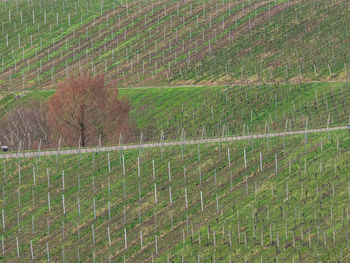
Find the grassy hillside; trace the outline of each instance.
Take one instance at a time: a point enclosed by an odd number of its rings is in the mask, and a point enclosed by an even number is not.
[[[226,143],[206,144],[102,153],[2,160],[0,168],[3,174],[0,204],[4,221],[0,220],[3,249],[0,254],[3,260],[9,261],[19,257],[20,262],[34,261],[64,261],[89,261],[105,262],[110,258],[112,262],[175,261],[200,262],[237,260],[251,262],[279,261],[322,262],[348,260],[349,217],[348,212],[350,143],[348,130],[329,133],[267,138]],[[167,140],[197,138],[205,137],[222,136],[304,129],[330,126],[346,125],[349,117],[349,89],[345,83],[315,83],[299,85],[270,85],[226,87],[190,87],[143,89],[120,89],[120,95],[129,97],[132,108],[131,116],[146,141],[159,141],[162,129]],[[32,99],[47,100],[54,91],[34,91],[15,98],[24,93],[4,94],[1,101],[2,113],[16,106],[23,106]]]
[[[145,0],[76,0],[20,1],[0,1],[1,38],[0,43],[0,124],[7,116],[11,124],[11,110],[29,105],[32,100],[46,102],[54,93],[57,82],[78,72],[104,73],[107,82],[114,82],[120,87],[119,94],[128,98],[131,106],[130,118],[137,130],[133,143],[210,138],[343,126],[350,123],[349,47],[350,2],[346,0],[319,1],[287,0]],[[31,158],[0,158],[0,261],[37,262],[309,262],[350,262],[349,238],[350,164],[350,134],[347,129],[322,133],[293,135],[236,141],[175,146],[83,154],[46,156]],[[5,131],[0,144],[14,150],[16,145],[11,134],[16,128]],[[25,127],[29,139],[20,136],[24,151],[31,146],[31,127]],[[135,86],[160,86],[153,88],[135,88]],[[44,120],[41,130],[46,129]]]
[[[350,107],[347,102],[350,98],[350,90],[346,83],[315,83],[313,84],[291,85],[270,85],[226,87],[189,87],[142,89],[120,89],[120,96],[127,96],[132,107],[131,118],[138,130],[137,137],[132,140],[136,142],[140,142],[141,131],[143,141],[160,141],[162,132],[165,140],[176,140],[207,137],[222,137],[236,135],[273,132],[289,130],[297,130],[346,125],[349,121]],[[0,104],[0,115],[17,106],[23,106],[33,99],[43,101],[47,100],[53,93],[53,91],[26,92],[24,96],[20,97],[21,93],[4,95]]]
[[[267,261],[278,258],[281,262],[293,259],[311,263],[318,258],[323,262],[348,259],[348,234],[349,226],[348,203],[350,193],[348,188],[349,156],[350,143],[348,131],[334,133],[308,136],[306,148],[304,136],[296,136],[230,143],[209,144],[93,154],[44,157],[29,159],[11,159],[2,161],[2,192],[1,205],[4,221],[1,231],[4,247],[2,258],[7,261],[14,260],[19,254],[19,261],[26,262],[30,260],[32,247],[34,261],[45,261],[49,255],[51,261],[87,261],[93,258],[99,262],[106,261],[110,257],[113,262],[141,262],[155,260],[163,263],[166,259],[178,262],[183,257],[186,262],[196,261],[198,256],[203,263],[214,257],[218,261],[239,259],[254,262]]]
[[[236,34],[235,41],[228,43],[224,40],[220,42],[220,48],[210,56],[206,56],[198,63],[193,64],[189,67],[185,67],[173,77],[174,80],[182,78],[186,80],[209,81],[216,82],[220,81],[233,82],[243,81],[260,82],[282,82],[291,81],[296,82],[325,81],[335,79],[349,80],[350,53],[348,37],[350,32],[348,27],[350,19],[349,12],[350,4],[346,1],[297,1],[287,7],[281,4],[279,12],[264,23],[252,21],[249,31],[246,26],[240,30],[245,34]]]
[[[4,90],[34,88],[46,88],[55,86],[57,81],[80,69],[94,73],[105,72],[110,80],[115,80],[120,85],[144,85],[165,83],[202,82],[230,83],[240,81],[303,81],[333,79],[346,79],[349,62],[348,28],[349,20],[349,2],[344,0],[328,1],[294,1],[280,0],[262,1],[258,0],[224,1],[108,1],[63,1],[45,2],[35,0],[31,1],[4,1],[0,3],[0,19],[2,26],[2,39],[0,43],[0,51],[2,63],[0,75],[0,88]]]
[[[312,128],[326,127],[329,119],[329,126],[345,125],[348,121],[350,112],[350,107],[346,102],[350,97],[349,88],[344,83],[324,83],[322,84],[290,85],[267,85],[255,86],[204,88],[149,89],[141,90],[134,89],[130,90],[122,90],[121,94],[128,96],[133,107],[131,114],[139,129],[143,131],[145,138],[152,141],[160,139],[162,129],[167,139],[195,138],[208,137],[214,137],[257,133],[261,133]]]

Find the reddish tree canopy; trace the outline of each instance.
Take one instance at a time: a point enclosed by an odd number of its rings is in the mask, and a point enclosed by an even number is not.
[[[120,134],[127,135],[131,132],[129,125],[129,115],[130,107],[127,98],[118,99],[118,89],[107,86],[105,84],[103,75],[98,75],[94,77],[87,75],[80,75],[63,81],[59,83],[55,94],[48,100],[48,124],[50,131],[54,134],[56,138],[60,137],[63,143],[70,146],[79,144],[82,146],[92,145],[97,143],[100,137],[107,143],[115,143]]]

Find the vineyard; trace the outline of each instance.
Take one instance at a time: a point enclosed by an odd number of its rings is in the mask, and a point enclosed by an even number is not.
[[[88,70],[94,74],[104,72],[110,81],[115,81],[121,86],[166,84],[171,83],[209,83],[227,84],[231,83],[300,82],[334,80],[348,80],[348,67],[350,59],[348,39],[349,7],[348,1],[293,1],[287,0],[261,1],[257,0],[241,1],[166,1],[102,1],[91,0],[67,1],[57,0],[52,2],[32,1],[4,1],[0,3],[0,19],[2,27],[2,38],[0,42],[1,67],[0,78],[0,89],[5,90],[40,89],[54,87],[57,81],[65,78],[75,72]]]
[[[131,142],[135,143],[168,140],[181,140],[256,134],[320,128],[345,125],[349,120],[350,109],[347,103],[350,98],[350,90],[347,83],[316,83],[312,84],[286,84],[238,86],[156,88],[145,89],[135,88],[120,89],[120,96],[126,96],[130,101],[132,109],[130,113],[132,120],[140,131]],[[30,100],[45,101],[54,94],[54,91],[32,91],[27,93],[5,94],[0,103],[0,116],[14,108],[27,105]]]
[[[62,155],[60,151],[50,156],[2,159],[2,257],[7,260],[16,258],[20,260],[83,261],[91,260],[116,262],[167,261],[204,262],[244,260],[248,262],[277,260],[313,261],[348,260],[348,199],[350,195],[348,176],[349,172],[349,131],[330,131],[317,134],[308,134],[307,129],[342,126],[349,119],[349,89],[345,83],[322,83],[324,84],[243,86],[239,87],[196,87],[140,89],[121,89],[121,96],[127,96],[133,104],[131,114],[142,134],[133,141],[141,144],[135,149]],[[32,99],[45,100],[54,92],[28,92],[18,99],[6,94],[2,100],[3,111]],[[305,129],[305,134],[253,139],[249,136],[239,141],[224,141],[231,136],[295,131]],[[182,142],[176,146],[142,147],[146,142],[159,141],[165,143],[170,140]],[[223,139],[215,143],[205,143],[200,140],[217,137]],[[197,144],[187,145],[186,140],[199,139]]]
[[[8,260],[18,257],[22,261],[49,259],[55,261],[85,261],[89,260],[121,262],[179,260],[192,261],[226,260],[240,258],[249,261],[268,261],[272,258],[283,261],[289,259],[314,261],[318,257],[322,262],[343,257],[345,263],[348,258],[348,235],[349,213],[348,202],[350,194],[348,177],[349,165],[349,137],[347,131],[318,135],[309,135],[307,142],[304,136],[292,136],[262,140],[250,140],[232,143],[208,144],[152,149],[143,149],[114,152],[2,160],[2,256]]]
[[[349,47],[350,2],[346,0],[216,0],[115,0],[81,0],[65,1],[18,0],[0,2],[1,39],[0,48],[0,169],[0,262],[151,262],[350,262],[349,238],[350,164],[350,93],[349,78],[350,56]]]

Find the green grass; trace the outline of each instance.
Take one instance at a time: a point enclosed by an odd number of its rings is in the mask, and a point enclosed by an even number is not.
[[[105,72],[107,82],[117,81],[121,96],[128,96],[132,109],[130,116],[139,133],[131,142],[138,143],[142,132],[144,142],[160,141],[162,132],[166,140],[181,140],[317,128],[329,126],[342,126],[348,124],[350,111],[350,89],[346,82],[328,82],[348,79],[349,57],[348,25],[350,20],[349,3],[345,1],[228,1],[99,1],[91,0],[45,2],[35,0],[0,2],[1,39],[0,44],[1,67],[0,76],[0,89],[13,92],[0,93],[0,118],[18,106],[25,106],[32,100],[47,101],[54,92],[36,90],[55,88],[58,81],[81,69],[94,73]],[[4,252],[0,248],[0,261],[16,261],[18,237],[19,262],[30,262],[32,241],[35,262],[47,262],[47,245],[51,261],[78,261],[119,262],[199,262],[257,262],[349,262],[349,255],[350,139],[348,130],[335,132],[219,143],[75,155],[62,155],[34,158],[1,159],[0,230]],[[129,89],[133,85],[162,85],[167,84],[204,84],[204,87]],[[240,82],[249,84],[230,86],[223,84]],[[143,249],[140,249],[140,233],[142,229]],[[124,230],[127,234],[127,250],[125,246]],[[63,194],[65,201],[65,215],[62,204]],[[155,202],[155,185],[157,189],[157,202]],[[203,212],[201,206],[201,192],[203,196]],[[155,179],[153,175],[153,160],[155,165]],[[262,167],[260,171],[260,153],[262,157]],[[172,206],[170,202],[170,185],[172,196]],[[48,192],[51,202],[48,208]],[[63,170],[65,181],[63,190]],[[111,240],[109,245],[108,228]]]
[[[233,258],[247,259],[248,261],[259,262],[261,256],[264,261],[278,258],[283,262],[288,261],[292,258],[308,262],[315,261],[318,253],[321,262],[334,261],[339,261],[342,248],[343,252],[343,261],[348,259],[348,244],[346,240],[348,233],[348,208],[345,201],[349,198],[347,175],[349,171],[349,164],[348,159],[340,157],[332,146],[325,151],[321,151],[319,144],[313,146],[313,152],[305,154],[302,146],[298,150],[294,151],[282,157],[283,168],[277,175],[273,172],[274,168],[274,157],[270,156],[270,170],[267,174],[268,178],[257,171],[251,172],[246,172],[250,186],[247,194],[244,180],[232,194],[226,189],[227,196],[221,200],[223,210],[214,218],[207,220],[211,227],[211,231],[216,230],[217,236],[217,248],[213,248],[213,239],[212,234],[207,242],[205,225],[198,228],[203,235],[202,246],[198,246],[198,235],[194,236],[195,241],[190,245],[188,234],[187,241],[188,249],[183,248],[182,241],[178,245],[178,257],[183,253],[188,260],[194,260],[199,252],[203,261],[209,261],[215,253],[217,260],[228,260],[229,254]],[[228,231],[232,231],[233,239],[233,248],[229,250],[228,237]],[[324,246],[324,237],[319,233],[325,232],[328,240]],[[246,231],[248,238],[247,245],[242,237]],[[279,231],[279,249],[277,250],[276,237]],[[221,187],[228,189],[228,181],[226,177],[226,186],[224,182]],[[258,155],[255,153],[255,165],[258,165]],[[242,236],[239,242],[238,223]],[[348,145],[348,139],[344,140],[342,146]],[[264,244],[261,243],[261,233],[263,233]],[[311,236],[309,249],[308,236],[309,232]],[[223,237],[223,225],[227,229]],[[270,236],[270,226],[272,226],[272,240]],[[286,187],[288,182],[288,198],[287,200]],[[288,237],[285,237],[285,229],[286,225]],[[295,248],[293,244],[293,233],[295,237]],[[256,235],[254,238],[254,227],[256,227]],[[335,142],[329,142],[328,147]],[[323,167],[320,173],[320,163]],[[337,169],[333,166],[336,161]],[[333,226],[335,239],[333,239]]]
[[[44,102],[47,101],[50,96],[54,94],[54,92],[52,91],[42,91],[40,92],[18,92],[13,94],[13,93],[9,94],[5,93],[1,94],[4,96],[1,98],[0,107],[0,116],[2,116],[8,111],[16,107],[26,107],[30,101],[40,101]]]
[[[246,80],[263,82],[286,81],[299,81],[343,79],[348,79],[349,57],[349,48],[347,40],[348,30],[347,26],[349,19],[348,13],[349,5],[341,1],[327,2],[306,1],[291,6],[281,13],[272,17],[270,23],[263,23],[216,52],[211,56],[205,57],[201,62],[200,67],[198,63],[182,69],[184,80],[191,80],[197,76],[197,81],[215,81],[224,77],[228,83],[233,81]],[[180,78],[180,71],[172,78],[175,80]]]
[[[245,257],[250,261],[260,261],[260,254],[265,260],[278,257],[281,262],[299,254],[302,261],[314,261],[317,250],[322,261],[338,259],[342,248],[344,262],[347,254],[346,237],[348,226],[347,214],[349,158],[349,138],[347,130],[326,135],[308,135],[307,153],[304,147],[304,136],[285,137],[285,153],[282,138],[226,143],[163,148],[163,154],[160,149],[149,149],[95,154],[58,156],[35,158],[12,159],[2,162],[2,170],[6,170],[2,188],[6,198],[1,201],[5,214],[5,228],[2,232],[5,243],[5,260],[16,258],[16,236],[20,239],[20,261],[27,261],[30,256],[30,239],[33,243],[35,260],[46,260],[46,242],[49,242],[50,260],[62,261],[62,246],[64,246],[65,258],[76,261],[79,246],[80,259],[84,261],[92,257],[93,252],[97,261],[106,261],[109,252],[114,262],[123,262],[124,255],[129,262],[149,260],[155,253],[154,239],[157,234],[159,255],[155,259],[163,263],[169,254],[170,260],[179,261],[183,253],[186,261],[194,261],[199,252],[202,261],[207,261],[215,254],[216,260]],[[276,232],[280,233],[280,247],[277,253],[271,242],[276,242]],[[323,246],[323,236],[317,237],[317,227],[327,235],[327,246]],[[48,213],[47,192],[50,192],[52,210]],[[127,232],[128,249],[124,249],[124,226]],[[263,172],[259,170],[259,152],[263,156]],[[144,250],[140,250],[140,229],[143,233]],[[238,242],[237,222],[240,221],[241,241]],[[154,203],[154,183],[157,184],[157,204]],[[108,246],[107,226],[111,232],[111,247]],[[201,213],[200,190],[203,194],[204,211]],[[66,216],[63,215],[62,193],[65,197]],[[268,239],[270,223],[273,228],[273,240]],[[228,232],[232,232],[232,249],[228,244]],[[48,167],[50,174],[50,187],[48,189],[46,171]],[[152,175],[152,160],[155,160],[155,182]],[[278,175],[275,174],[275,153],[278,160]],[[168,161],[171,166],[171,184],[168,179]],[[62,169],[65,174],[65,190],[62,189]],[[111,220],[109,220],[107,205],[109,200],[111,207]],[[95,245],[92,240],[91,224],[94,224]],[[169,199],[169,184],[172,188],[172,208]],[[185,187],[188,195],[188,209],[185,208]],[[94,218],[93,201],[95,197],[97,219]],[[137,161],[140,157],[140,181],[138,175]],[[247,156],[247,168],[244,167],[244,148]],[[216,249],[213,245],[213,229],[216,234]],[[292,234],[295,233],[296,247],[292,246]],[[18,164],[21,168],[21,184],[18,178]],[[210,237],[207,241],[207,224],[210,224]],[[142,215],[142,221],[140,226],[138,212],[140,207]],[[289,200],[286,200],[286,185],[288,181]],[[284,228],[287,223],[288,238],[286,242]],[[264,235],[264,245],[261,245],[260,230]],[[308,250],[308,236],[311,232],[311,246]],[[125,175],[123,175],[122,155],[125,161]],[[216,210],[216,193],[218,197],[219,214]],[[82,215],[78,216],[78,196]],[[230,151],[230,168],[227,159],[228,147]],[[185,247],[183,247],[182,234],[185,230]],[[253,237],[254,225],[257,229],[257,238]],[[201,234],[201,245],[198,244],[198,230]],[[50,235],[47,228],[47,217],[50,222]],[[36,176],[36,187],[33,180],[33,168]],[[156,208],[157,227],[153,216]],[[170,219],[171,211],[173,215],[173,230]],[[248,237],[246,246],[244,242],[245,231]],[[32,233],[32,215],[34,219],[34,233]],[[221,234],[225,225],[225,241]],[[62,234],[62,222],[64,222],[64,241]],[[108,154],[110,159],[110,173],[108,169]],[[334,226],[336,239],[332,240]],[[126,222],[124,223],[124,206],[126,213]],[[186,182],[183,174],[186,166]],[[256,213],[256,217],[252,216],[252,208]],[[19,215],[19,225],[17,225],[17,211]],[[107,181],[110,180],[110,195]],[[202,175],[200,184],[199,167]],[[20,191],[20,205],[17,199]],[[281,208],[286,216],[281,216]],[[77,186],[80,179],[80,192]],[[300,239],[303,230],[304,240]],[[189,227],[187,232],[186,216]],[[140,200],[138,193],[140,182]],[[248,177],[248,194],[246,186]],[[314,210],[317,216],[314,220]],[[192,227],[193,238],[191,243]]]
[[[301,130],[306,128],[306,121],[308,129],[327,127],[328,117],[329,115],[329,126],[342,126],[348,123],[350,111],[347,101],[350,97],[350,90],[346,83],[316,83],[312,84],[270,85],[231,87],[190,87],[168,88],[138,89],[120,89],[120,96],[127,96],[132,107],[130,118],[136,125],[139,134],[131,142],[139,142],[141,133],[144,141],[160,141],[162,130],[166,140],[175,140],[208,137],[221,137],[237,135],[285,131],[287,122],[287,130]],[[26,93],[24,97],[15,100],[13,94],[4,95],[0,103],[2,110],[2,114],[14,107],[24,105],[31,99],[45,101],[52,95],[54,91],[34,91]]]
[[[41,3],[36,0],[31,2],[1,2],[0,7],[3,41],[0,41],[0,52],[2,60],[0,88],[4,90],[33,89],[54,87],[58,81],[80,68],[93,73],[105,72],[110,80],[116,80],[120,86],[145,85],[173,83],[204,83],[223,84],[235,82],[304,82],[348,79],[349,57],[348,33],[349,15],[349,4],[341,0],[331,2],[309,1],[288,1],[284,0],[263,2],[259,1],[192,1],[186,2],[152,1],[148,2],[126,1],[116,3],[112,1],[75,1],[67,3],[61,0],[54,3]],[[11,10],[11,21],[9,21],[9,10]],[[35,20],[33,24],[33,9],[35,14]]]
[[[54,87],[57,82],[81,67],[94,73],[105,72],[109,79],[117,80],[119,85],[123,86],[167,83],[200,82],[228,83],[248,80],[258,82],[327,80],[332,79],[343,80],[347,77],[345,68],[348,63],[347,25],[348,21],[348,3],[338,0],[331,3],[315,1],[300,2],[280,0],[267,2],[255,1],[194,1],[186,2],[152,1],[148,3],[131,1],[121,2],[105,1],[102,6],[100,1],[75,1],[68,3],[59,0],[54,3],[25,2],[0,4],[1,21],[3,25],[2,34],[5,40],[0,43],[0,50],[2,59],[1,88],[7,90],[42,88]],[[33,24],[33,9],[36,16]],[[9,21],[9,10],[11,10],[11,21]],[[10,38],[7,44],[6,35]]]
[[[258,133],[263,133],[267,131],[266,122],[269,123],[270,132],[284,131],[287,119],[289,121],[287,129],[292,130],[304,129],[308,118],[308,128],[326,127],[329,114],[332,126],[344,125],[348,122],[349,108],[345,102],[350,95],[345,85],[341,83],[324,83],[322,84],[290,85],[271,85],[243,87],[186,88],[167,89],[129,90],[122,90],[120,94],[128,96],[133,107],[131,115],[136,122],[138,128],[144,132],[144,136],[150,140],[160,140],[161,129],[168,139],[180,139],[183,128],[186,138],[201,138],[204,126],[205,136],[209,137],[218,136],[225,136]]]
[[[182,255],[187,262],[197,261],[198,254],[203,263],[211,260],[226,261],[237,259],[255,262],[275,260],[288,261],[292,259],[314,263],[318,259],[323,262],[339,260],[341,252],[345,263],[348,256],[348,185],[350,140],[348,130],[328,133],[307,135],[307,149],[304,135],[240,141],[227,143],[205,144],[93,154],[68,155],[34,158],[8,159],[1,162],[2,180],[1,209],[4,209],[5,227],[1,233],[4,237],[5,253],[2,258],[6,261],[16,258],[16,236],[19,241],[20,261],[28,261],[30,257],[30,239],[33,245],[35,261],[46,261],[46,245],[48,241],[51,261],[62,261],[62,246],[66,260],[78,261],[78,247],[80,260],[85,261],[94,257],[98,261],[106,261],[109,254],[114,262],[123,262],[124,257],[129,262],[151,261],[152,254],[155,261],[163,262],[169,259],[179,263]],[[162,129],[167,140],[179,140],[184,128],[186,140],[201,137],[202,127],[205,126],[205,137],[221,136],[238,135],[250,133],[265,133],[265,124],[269,122],[270,132],[285,130],[285,120],[290,120],[286,130],[304,129],[308,117],[308,129],[326,126],[330,114],[330,126],[346,125],[349,114],[348,100],[350,92],[345,83],[323,83],[296,85],[270,85],[239,87],[192,87],[141,89],[120,89],[120,95],[129,97],[132,108],[131,116],[146,141],[159,140]],[[16,106],[24,105],[32,99],[47,100],[53,92],[32,91],[15,101],[13,93],[5,95],[1,101],[2,108],[8,110]],[[142,230],[144,248],[140,251],[140,230]],[[124,247],[124,227],[126,228],[128,248]],[[66,215],[63,215],[62,193],[65,197]],[[171,184],[168,178],[168,161],[171,168]],[[172,207],[169,198],[169,186],[172,186]],[[188,208],[185,207],[185,187],[188,195]],[[51,209],[48,213],[48,192],[50,192]],[[157,235],[158,255],[155,254],[155,235]],[[111,234],[111,248],[108,242],[108,226]],[[155,182],[157,186],[157,205],[154,196]],[[204,211],[201,208],[200,194],[202,190]],[[155,164],[155,180],[153,180],[152,160]],[[65,174],[65,188],[63,191],[62,170]],[[275,169],[275,156],[278,160],[278,175]],[[47,168],[50,175],[50,189],[47,182]],[[95,244],[92,239],[92,224],[94,225]],[[140,160],[140,180],[138,176],[138,156]],[[78,196],[82,213],[78,216]],[[93,201],[95,197],[96,218],[94,218]],[[108,213],[108,200],[111,208],[111,220]],[[262,156],[262,171],[260,171],[260,152]],[[279,249],[275,248],[279,232]],[[125,162],[125,176],[123,172],[123,155]],[[246,168],[244,164],[244,149],[246,153]],[[35,171],[36,185],[34,186],[33,170]],[[288,238],[284,238],[286,224]],[[228,161],[228,148],[230,152],[230,165]],[[231,232],[231,249],[228,241]],[[270,224],[272,229],[272,239],[270,239]],[[170,222],[173,214],[173,228]],[[183,230],[186,238],[183,244]],[[108,157],[110,161],[110,172],[108,166]],[[31,228],[34,219],[34,232]],[[199,245],[199,232],[202,240]],[[286,192],[288,182],[288,201]],[[215,248],[213,234],[215,229]],[[309,232],[311,245],[309,249]],[[333,227],[335,238],[333,242]]]

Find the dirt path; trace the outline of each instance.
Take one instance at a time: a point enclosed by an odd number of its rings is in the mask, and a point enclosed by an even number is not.
[[[0,154],[0,159],[9,158],[28,157],[45,156],[49,156],[61,154],[74,154],[85,153],[102,152],[106,152],[122,150],[137,149],[152,148],[173,146],[184,145],[190,145],[202,143],[214,143],[223,142],[240,141],[250,139],[258,139],[272,137],[277,137],[291,135],[295,135],[328,132],[332,131],[350,129],[348,126],[337,126],[339,127],[334,127],[314,129],[293,131],[285,132],[279,132],[267,134],[255,134],[243,136],[224,137],[218,138],[202,139],[198,140],[178,141],[168,141],[152,143],[140,144],[132,144],[116,146],[104,147],[98,147],[79,149],[80,148],[65,150],[46,151],[24,152],[14,153]]]
[[[329,80],[327,81],[319,81],[297,82],[299,81],[291,82],[252,82],[230,83],[218,83],[217,85],[209,84],[195,84],[191,85],[189,84],[179,85],[157,86],[139,86],[121,87],[117,88],[120,90],[137,89],[155,89],[188,88],[203,88],[226,87],[226,86],[231,88],[234,87],[246,86],[253,85],[257,86],[264,85],[282,85],[291,84],[295,85],[304,84],[330,83],[343,83],[345,84],[350,82],[342,80]],[[49,91],[53,92],[57,89],[18,89],[14,90],[0,90],[0,94],[3,93],[16,93],[21,92],[19,93],[40,92],[45,92]]]

